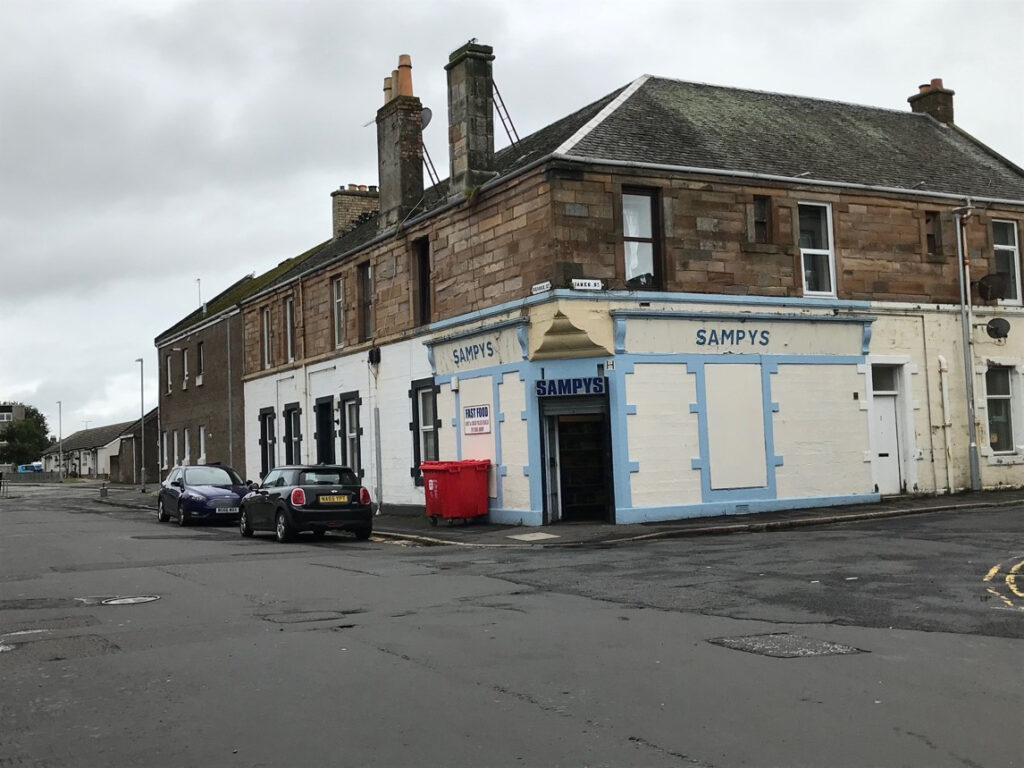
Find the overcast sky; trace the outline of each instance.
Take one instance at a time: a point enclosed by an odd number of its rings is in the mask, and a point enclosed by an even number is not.
[[[141,356],[145,361],[145,408],[157,405],[156,335],[186,315],[205,300],[249,272],[258,273],[330,237],[330,191],[348,183],[377,184],[374,115],[382,100],[381,85],[403,52],[412,56],[414,91],[437,116],[424,138],[442,179],[448,175],[445,65],[449,53],[472,37],[495,48],[494,77],[520,135],[525,135],[645,74],[837,100],[902,110],[918,85],[938,76],[955,92],[956,123],[1013,162],[1024,166],[1024,4],[1021,0],[749,1],[472,0],[465,2],[347,2],[330,0],[0,0],[0,283],[0,398],[38,406],[57,433],[57,400],[63,401],[63,433],[139,417]]]

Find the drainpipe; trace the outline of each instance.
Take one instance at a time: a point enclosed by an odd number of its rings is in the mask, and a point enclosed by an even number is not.
[[[970,291],[970,263],[965,241],[965,222],[974,212],[969,199],[966,206],[953,210],[956,224],[959,285],[960,291],[960,304],[968,420],[970,481],[972,492],[981,490],[975,412],[974,381],[974,360],[971,324],[972,318]]]
[[[952,456],[951,437],[950,431],[952,424],[950,413],[948,390],[948,365],[944,356],[940,355],[938,357],[943,421],[942,426],[944,438],[947,493],[953,494],[953,480],[951,460]]]

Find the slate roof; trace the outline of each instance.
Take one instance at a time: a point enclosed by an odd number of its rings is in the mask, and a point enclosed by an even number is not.
[[[62,445],[64,453],[75,450],[100,448],[107,445],[115,439],[130,430],[140,420],[135,420],[78,431],[63,439]],[[61,445],[58,441],[48,447],[42,454],[46,455],[59,452]]]
[[[550,155],[595,162],[606,161],[786,177],[809,183],[818,181],[1024,202],[1024,171],[956,127],[944,125],[928,115],[902,111],[803,97],[645,76],[494,153],[494,167],[499,179]],[[366,245],[378,236],[377,215],[368,215],[346,233],[287,263],[287,267],[262,276],[236,302],[283,283]],[[447,203],[447,178],[427,191],[413,217],[419,217]]]
[[[790,95],[737,89],[648,76],[631,95],[613,108],[567,152],[566,156],[782,176],[851,184],[1024,201],[1024,171],[992,152],[960,129],[946,125],[925,114],[878,108]]]
[[[281,262],[276,266],[258,276],[251,274],[244,277],[207,302],[205,313],[200,307],[157,336],[155,341],[159,347],[162,339],[172,337],[228,309],[273,283],[278,282],[281,276],[315,254],[326,246],[331,245],[333,241],[328,240],[296,256]]]

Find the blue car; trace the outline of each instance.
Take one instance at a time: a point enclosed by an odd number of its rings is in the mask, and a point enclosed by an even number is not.
[[[158,495],[157,517],[160,522],[167,522],[173,515],[180,526],[185,526],[194,521],[234,522],[238,520],[240,499],[250,490],[237,473],[230,467],[214,464],[210,465],[174,467],[163,482]]]

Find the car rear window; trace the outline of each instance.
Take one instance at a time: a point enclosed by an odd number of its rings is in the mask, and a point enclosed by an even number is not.
[[[358,485],[359,481],[355,474],[351,470],[343,468],[322,468],[314,470],[303,470],[299,472],[298,485]]]
[[[186,485],[239,485],[243,483],[238,475],[224,467],[202,466],[184,469],[184,477]]]

